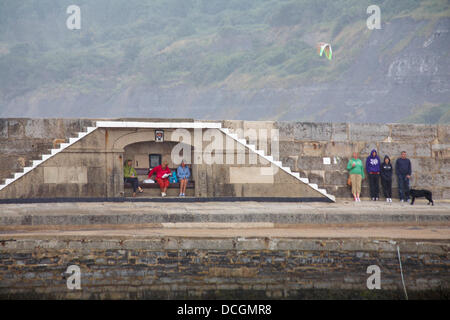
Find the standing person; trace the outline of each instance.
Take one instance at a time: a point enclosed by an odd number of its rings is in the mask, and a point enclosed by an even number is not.
[[[380,165],[380,159],[377,154],[377,150],[373,149],[368,157],[367,156],[366,163],[366,169],[368,174],[369,180],[370,194],[372,201],[378,201],[379,199],[379,187]]]
[[[188,180],[190,176],[190,171],[188,167],[186,165],[183,159],[181,163],[181,164],[177,169],[177,175],[180,182],[180,197],[184,197]]]
[[[401,202],[409,202],[409,183],[412,171],[411,161],[406,157],[407,155],[406,151],[401,151],[401,158],[397,158],[395,165],[395,169],[398,181],[399,197]]]
[[[136,189],[137,191],[138,189],[141,194],[143,190],[139,185],[139,184],[136,171],[132,166],[132,160],[128,159],[124,165],[124,182],[127,183],[131,183],[133,188],[133,197],[137,196],[136,195]]]
[[[162,197],[165,197],[167,189],[170,183],[168,179],[171,173],[170,169],[169,169],[167,160],[164,159],[161,165],[159,165],[154,168],[149,172],[148,177],[151,178],[154,172],[156,175],[156,180],[160,187]]]
[[[360,202],[361,185],[362,181],[365,177],[363,164],[362,162],[358,157],[358,153],[354,152],[352,156],[352,159],[349,160],[347,167],[350,176],[352,189],[352,193],[354,197],[355,202]]]
[[[381,166],[381,182],[383,190],[384,195],[386,198],[386,202],[392,202],[392,183],[393,167],[392,167],[390,159],[388,155],[385,155],[383,163]]]

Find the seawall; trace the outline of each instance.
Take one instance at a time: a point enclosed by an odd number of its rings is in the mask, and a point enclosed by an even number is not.
[[[338,198],[350,198],[350,188],[346,185],[347,177],[346,164],[353,151],[359,152],[363,161],[372,149],[377,149],[381,159],[387,153],[394,163],[401,151],[405,150],[412,162],[413,172],[411,187],[432,190],[434,199],[450,199],[450,125],[387,124],[310,123],[298,122],[255,121],[223,120],[223,126],[232,130],[240,129],[244,130],[275,129],[279,130],[279,158],[285,166],[289,166],[291,170],[300,174]],[[19,170],[62,141],[84,128],[93,124],[96,119],[0,119],[0,161],[2,165],[0,171],[0,180],[10,177],[12,173]],[[366,178],[362,186],[362,197],[368,197],[368,182]],[[393,185],[393,196],[397,197],[397,182],[394,174]],[[161,121],[161,119],[131,119],[138,121]],[[182,121],[194,121],[191,119],[176,119]],[[262,149],[268,149],[264,145],[256,146]],[[103,166],[97,160],[96,166]],[[164,121],[174,121],[174,119],[164,119]]]
[[[406,287],[410,298],[449,298],[448,242],[341,239],[252,238],[238,237],[233,238],[161,237],[140,239],[124,238],[88,237],[52,238],[26,237],[0,240],[0,298],[63,299],[169,299],[178,298],[205,299],[228,298],[234,299],[271,298],[297,299],[304,298],[387,298],[404,299],[397,250],[397,244],[401,252]],[[367,267],[377,265],[381,270],[381,290],[371,290],[367,289]],[[77,265],[80,269],[81,289],[68,289],[67,280],[71,274],[65,273],[70,265]]]

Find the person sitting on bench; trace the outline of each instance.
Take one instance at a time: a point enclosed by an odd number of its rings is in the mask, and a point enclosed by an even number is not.
[[[124,182],[127,183],[131,183],[133,188],[133,197],[137,196],[136,195],[136,190],[138,189],[141,194],[143,190],[139,185],[139,184],[136,171],[132,166],[132,160],[127,160],[124,166]]]
[[[187,183],[190,176],[190,171],[188,167],[186,165],[183,159],[181,163],[177,170],[177,175],[180,182],[180,197],[184,197],[185,195]]]
[[[167,160],[163,160],[161,165],[157,166],[150,171],[148,175],[150,179],[155,172],[156,174],[156,180],[160,187],[161,192],[161,196],[164,197],[166,196],[166,192],[169,185],[169,179],[168,179],[171,173],[171,172],[168,166],[168,162]]]

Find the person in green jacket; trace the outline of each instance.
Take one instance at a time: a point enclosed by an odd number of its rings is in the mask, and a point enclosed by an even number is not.
[[[132,160],[127,160],[125,164],[124,165],[124,182],[127,183],[131,183],[133,188],[133,197],[137,196],[136,195],[136,190],[139,190],[142,194],[143,190],[139,185],[139,184],[136,171],[132,166]]]
[[[360,202],[361,185],[362,181],[365,177],[363,164],[362,162],[358,157],[358,153],[354,152],[352,156],[352,159],[350,159],[347,165],[347,169],[349,172],[352,189],[352,193],[354,197],[355,202]]]

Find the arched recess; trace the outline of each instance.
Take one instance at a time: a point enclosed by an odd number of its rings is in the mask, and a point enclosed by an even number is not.
[[[146,142],[155,141],[155,130],[149,129],[151,130],[143,129],[138,129],[137,131],[129,132],[124,134],[116,139],[113,144],[112,149],[120,152],[124,152],[125,147],[131,144],[142,142]],[[164,130],[164,142],[181,142],[177,139],[172,139],[177,135],[172,135],[175,130],[172,129],[168,130]],[[177,131],[189,135],[190,139],[182,140],[182,142],[188,144],[192,145],[193,140],[192,135],[193,131],[185,129],[177,129]]]
[[[191,155],[193,158],[193,150],[192,139],[179,139],[179,135],[171,135],[176,130],[170,129],[164,130],[164,142],[155,142],[155,129],[139,129],[137,130],[123,132],[115,139],[111,146],[112,155],[114,153],[116,159],[113,163],[114,170],[117,174],[116,180],[117,184],[114,189],[115,194],[124,194],[123,173],[123,167],[124,161],[130,157],[135,161],[135,156],[131,157],[130,153],[135,151],[140,153],[140,161],[144,160],[149,157],[149,154],[158,153],[160,149],[155,148],[152,152],[152,146],[164,146],[165,154],[162,155],[166,157],[169,156],[168,152],[176,146],[182,146],[191,150]],[[196,171],[196,165],[190,165],[192,177],[192,179],[195,179]],[[175,163],[170,156],[169,163],[169,167],[174,168],[178,167],[179,163]],[[193,130],[179,129],[191,138]],[[148,159],[142,166],[141,162],[137,168],[143,169],[148,167]],[[182,141],[186,141],[187,143],[179,142]],[[191,161],[187,161],[188,165]],[[142,175],[140,178],[144,178]]]

